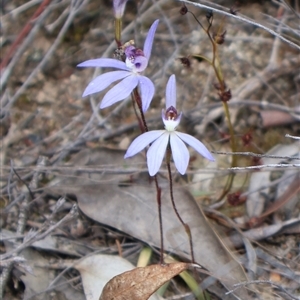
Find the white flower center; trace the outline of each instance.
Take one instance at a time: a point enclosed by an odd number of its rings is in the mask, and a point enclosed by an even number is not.
[[[134,57],[129,57],[131,58],[126,58],[126,61],[125,62],[127,67],[129,68],[134,72],[136,72],[136,69],[134,63]]]
[[[167,120],[165,119],[164,121],[165,129],[170,132],[171,132],[175,131],[178,124],[179,123],[171,119],[167,119]]]

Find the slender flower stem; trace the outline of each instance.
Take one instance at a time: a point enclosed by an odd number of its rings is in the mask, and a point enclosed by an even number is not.
[[[223,104],[228,125],[231,138],[230,140],[231,144],[232,152],[236,152],[236,143],[233,126],[231,121],[229,109],[228,104],[227,102],[222,102]],[[237,156],[233,156],[232,161],[232,167],[236,167],[237,165],[237,159],[236,161]]]
[[[145,117],[142,107],[142,101],[139,93],[137,88],[135,88],[132,94],[135,101],[138,107],[140,114],[140,115],[143,125],[144,129],[143,127],[142,133],[147,132],[148,130],[148,128]]]
[[[117,44],[118,47],[121,47],[122,45],[121,40],[122,24],[122,19],[120,18],[115,18],[115,40]]]
[[[213,45],[214,51],[213,49],[214,56],[213,63],[212,65],[219,82],[220,86],[220,94],[222,94],[226,92],[226,88],[225,84],[221,70],[219,59],[215,60],[216,55],[217,51],[217,47],[216,43],[212,40],[211,40]],[[222,101],[223,106],[229,130],[230,136],[230,143],[232,152],[236,152],[237,151],[236,147],[236,143],[234,131],[230,116],[229,107],[228,108],[228,103],[224,101]],[[221,195],[218,200],[219,201],[223,199],[231,189],[235,175],[235,173],[231,173],[228,178],[224,189]],[[237,165],[237,158],[238,157],[234,156],[232,158],[231,167],[236,167]],[[216,60],[217,62],[217,67],[216,64]]]
[[[161,199],[161,187],[160,187],[158,182],[157,175],[156,176],[155,174],[154,179],[156,190],[156,196],[158,208],[159,229],[160,233],[160,264],[163,265],[164,263],[164,251],[163,230],[163,222],[162,218]],[[142,109],[142,103],[140,95],[137,88],[135,88],[132,94],[133,104],[140,127],[142,133],[147,132],[148,132],[148,127],[146,121],[145,116]],[[135,104],[137,105],[140,113],[139,117],[135,108]]]
[[[212,67],[214,71],[217,78],[219,84],[218,88],[220,97],[222,101],[225,113],[230,134],[230,145],[233,153],[237,151],[236,143],[233,126],[231,121],[230,114],[227,102],[230,98],[226,101],[221,97],[228,92],[224,79],[222,72],[219,55],[218,54],[218,45],[214,39],[210,32],[213,22],[214,17],[213,14],[207,19],[208,23],[207,29],[202,24],[192,12],[188,11],[193,16],[196,21],[205,32],[207,35],[212,45],[212,49],[213,55],[211,60],[201,55],[193,55],[196,59],[197,57],[203,59],[209,63]],[[229,192],[232,186],[235,175],[234,173],[231,173],[228,178],[224,189],[219,199],[220,200]],[[237,167],[237,158],[234,156],[232,159],[231,167]],[[224,17],[218,31],[218,35],[221,32],[225,21]]]
[[[131,95],[132,100],[132,104],[135,114],[136,117],[139,125],[139,127],[142,133],[146,132],[145,131],[145,127],[142,121],[142,120],[139,115],[137,109],[136,101],[133,92]]]
[[[156,198],[157,196],[158,212],[159,225],[160,235],[160,264],[163,265],[164,263],[164,250],[163,231],[163,223],[162,218],[161,199],[161,189],[158,183],[157,175],[156,176],[155,174],[154,179],[157,193]]]
[[[172,174],[171,169],[170,160],[171,154],[171,150],[170,146],[168,146],[166,154],[166,160],[169,178],[170,196],[173,208],[177,217],[183,226],[187,234],[189,240],[191,256],[191,262],[194,263],[195,263],[194,253],[193,248],[193,243],[191,231],[189,225],[183,221],[183,220],[178,212],[174,199],[173,188]]]
[[[218,53],[218,46],[211,35],[209,31],[211,27],[213,19],[211,20],[208,27],[205,31],[209,38],[211,42],[213,49],[213,57],[211,63],[219,83],[219,92],[221,96],[226,92],[226,87],[224,79],[222,72],[220,61]],[[230,136],[230,145],[233,153],[237,151],[235,138],[234,131],[230,116],[228,105],[227,101],[222,101],[223,106],[225,113],[229,130]],[[224,189],[221,195],[218,200],[221,200],[231,189],[235,175],[235,173],[231,173],[228,178]],[[237,167],[237,157],[233,156],[232,160],[231,167]],[[223,21],[224,24],[224,18]]]

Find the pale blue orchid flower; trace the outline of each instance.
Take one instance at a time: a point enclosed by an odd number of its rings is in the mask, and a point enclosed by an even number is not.
[[[170,147],[173,159],[176,167],[180,174],[185,174],[187,169],[190,157],[189,152],[185,143],[192,147],[200,154],[207,159],[211,161],[215,160],[207,148],[197,139],[190,135],[176,131],[176,127],[179,125],[182,113],[178,114],[176,108],[176,79],[174,74],[169,79],[166,89],[166,111],[162,110],[162,119],[165,126],[165,130],[157,130],[146,132],[139,136],[132,142],[127,151],[124,158],[128,158],[133,156],[144,149],[146,147],[151,144],[147,152],[147,162],[149,174],[153,176],[158,172],[168,146]]]
[[[139,87],[142,103],[142,108],[144,112],[147,110],[152,100],[155,90],[154,85],[150,79],[145,76],[141,75],[148,65],[151,54],[154,37],[159,21],[157,19],[150,28],[144,44],[143,50],[136,48],[131,44],[125,47],[124,52],[126,57],[125,62],[115,59],[108,58],[92,59],[79,64],[78,67],[109,67],[119,69],[118,71],[112,71],[101,75],[92,80],[88,85],[83,93],[83,97],[102,91],[115,82],[120,80],[122,80],[118,83],[107,92],[101,102],[100,107],[102,109],[112,105],[117,102],[125,99],[130,95],[134,88]]]

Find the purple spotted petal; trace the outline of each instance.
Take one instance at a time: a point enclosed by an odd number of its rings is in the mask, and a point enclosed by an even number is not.
[[[144,56],[137,56],[134,61],[134,67],[132,69],[133,72],[139,72],[139,73],[143,72],[146,68],[148,64],[148,59]]]
[[[151,80],[144,76],[139,76],[139,84],[141,95],[142,102],[142,106],[143,112],[147,111],[152,100],[155,90],[154,84],[153,84]]]
[[[139,152],[141,151],[150,144],[163,134],[166,131],[162,130],[154,130],[156,131],[152,131],[144,133],[136,138],[131,144],[127,150],[127,151],[124,157],[125,159],[131,157],[135,155]]]
[[[214,157],[212,155],[206,147],[198,140],[190,135],[183,133],[179,132],[175,132],[183,141],[195,149],[196,151],[207,159],[211,161],[215,161]]]
[[[183,141],[179,138],[175,131],[170,136],[170,144],[172,152],[172,156],[176,167],[180,174],[185,174],[188,166],[190,156],[187,148]]]
[[[156,20],[152,25],[150,28],[145,41],[143,50],[145,57],[149,60],[151,55],[152,47],[153,42],[155,33],[159,22],[159,20]]]
[[[148,169],[150,176],[154,176],[158,171],[162,163],[162,161],[165,155],[167,144],[168,146],[169,138],[169,133],[165,131],[159,138],[155,140],[148,150],[147,155],[147,161]]]
[[[112,105],[117,102],[122,100],[128,97],[134,88],[137,86],[138,82],[138,77],[135,75],[130,75],[117,84],[111,89],[107,92],[102,101],[100,107],[102,109]]]
[[[125,56],[128,58],[137,56],[136,55],[136,47],[132,45],[128,45],[130,46],[126,46],[124,52],[125,52]]]
[[[110,67],[119,69],[124,70],[130,71],[130,69],[126,66],[125,62],[120,61],[116,59],[106,58],[99,58],[101,59],[96,59],[88,60],[77,65],[79,67]]]
[[[174,74],[172,75],[171,75],[168,81],[166,88],[166,109],[167,109],[172,106],[175,108],[176,108],[176,78]]]
[[[131,74],[127,71],[113,71],[101,75],[97,77],[89,83],[84,92],[82,96],[84,97],[101,91],[108,87],[111,84],[116,81],[124,78],[130,75]]]

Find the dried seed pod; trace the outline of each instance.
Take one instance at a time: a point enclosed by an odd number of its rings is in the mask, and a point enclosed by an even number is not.
[[[191,62],[189,57],[180,57],[179,60],[181,61],[182,65],[183,65],[188,68],[192,67],[191,66]]]
[[[213,11],[212,10],[208,10],[206,14],[206,18],[209,23],[210,21],[213,16]]]
[[[214,41],[218,44],[223,44],[225,40],[226,30],[221,34],[214,34],[213,37]]]
[[[187,14],[188,10],[185,4],[183,4],[180,10],[180,14],[183,15]]]

